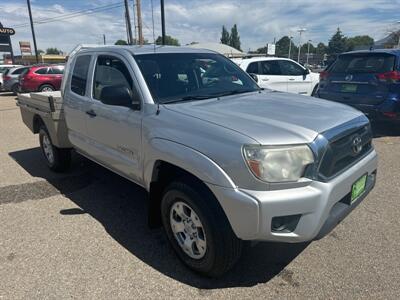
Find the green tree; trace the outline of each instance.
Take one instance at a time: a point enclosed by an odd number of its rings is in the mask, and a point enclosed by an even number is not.
[[[234,25],[231,29],[231,32],[229,41],[229,45],[234,48],[242,52],[241,47],[240,37],[238,31],[237,26],[235,23]]]
[[[124,40],[120,39],[116,41],[115,44],[116,45],[128,45],[128,43]]]
[[[371,37],[367,35],[363,35],[361,36],[357,36],[349,38],[346,39],[346,51],[350,51],[354,50],[358,47],[371,47],[374,43],[374,39]]]
[[[316,53],[319,55],[323,55],[327,53],[328,49],[328,48],[324,43],[320,42],[320,44],[319,42],[316,48]]]
[[[346,38],[342,33],[339,27],[337,30],[335,34],[333,35],[329,41],[328,46],[328,54],[332,55],[336,55],[346,51]]]
[[[222,26],[222,31],[221,38],[220,40],[222,44],[224,44],[229,45],[230,43],[230,37],[229,33],[225,27],[226,26]]]
[[[46,54],[58,55],[62,53],[62,51],[56,48],[47,48],[46,50]]]
[[[180,46],[179,40],[168,35],[166,35],[165,38],[165,44],[168,45],[176,46]],[[160,36],[158,36],[155,42],[158,45],[162,45],[162,37]]]
[[[38,49],[37,53],[40,55],[45,54],[45,51],[44,51],[40,49]]]

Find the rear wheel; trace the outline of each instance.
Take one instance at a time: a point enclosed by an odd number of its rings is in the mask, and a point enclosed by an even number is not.
[[[19,90],[19,84],[18,83],[14,84],[11,88],[11,92],[12,90],[13,94],[16,94],[14,95],[18,94]]]
[[[214,196],[200,184],[196,182],[178,181],[169,185],[165,191],[161,205],[161,209],[163,225],[169,240],[172,246],[180,259],[191,269],[204,275],[212,277],[219,277],[233,267],[241,255],[242,241],[235,236],[225,215]]]
[[[55,90],[56,89],[52,86],[47,84],[45,84],[43,85],[39,88],[40,93],[41,92],[50,92]]]
[[[39,131],[39,138],[41,149],[47,164],[50,169],[54,171],[59,172],[66,170],[69,167],[71,159],[71,149],[62,149],[57,147],[53,145],[49,134],[45,126],[42,126]]]

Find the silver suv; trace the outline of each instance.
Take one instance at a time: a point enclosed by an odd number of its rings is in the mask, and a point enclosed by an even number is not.
[[[250,76],[227,58],[211,51],[179,47],[108,47],[82,48],[71,55],[67,65],[61,91],[62,97],[50,94],[21,95],[19,99],[23,120],[34,133],[38,133],[44,156],[50,168],[57,171],[64,170],[69,165],[71,148],[94,161],[144,187],[149,192],[149,221],[152,226],[163,225],[171,245],[184,263],[195,271],[211,276],[219,276],[231,268],[240,257],[243,241],[303,242],[321,238],[328,233],[361,202],[374,186],[377,167],[377,156],[372,144],[371,128],[367,118],[360,112],[347,106],[319,99],[261,89]]]

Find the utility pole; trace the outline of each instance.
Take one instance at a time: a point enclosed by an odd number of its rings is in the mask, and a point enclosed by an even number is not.
[[[134,29],[134,44],[137,45],[137,30],[136,13],[136,5],[135,0],[133,0],[133,13]]]
[[[138,31],[139,41],[139,45],[143,45],[144,43],[142,28],[142,24],[141,9],[141,0],[137,0],[136,4],[137,12]]]
[[[309,56],[310,48],[310,44],[311,40],[308,40],[308,46],[307,57],[306,62],[307,66],[309,62]]]
[[[127,37],[126,35],[126,40],[128,45],[130,44],[130,40],[128,26],[127,22],[126,11],[124,11],[125,25],[126,29],[126,33]]]
[[[306,31],[308,29],[302,28],[301,28],[298,30],[299,34],[299,42],[298,57],[298,61],[300,64],[300,60],[301,46],[302,46],[301,43],[301,37],[302,33]]]
[[[164,45],[166,44],[166,40],[165,25],[165,17],[164,4],[164,0],[161,0],[161,18],[162,34],[162,45]]]
[[[289,37],[289,47],[288,58],[291,59],[291,50],[292,38],[294,37],[290,36]]]
[[[125,9],[126,15],[125,13],[126,19],[127,28],[129,39],[128,44],[132,45],[133,43],[133,39],[131,26],[130,15],[129,11],[128,0],[126,0],[124,1],[125,5]]]
[[[39,61],[37,47],[35,34],[33,22],[31,9],[30,0],[27,0],[28,9],[30,20],[32,34],[34,46],[36,61],[36,63],[39,63]]]

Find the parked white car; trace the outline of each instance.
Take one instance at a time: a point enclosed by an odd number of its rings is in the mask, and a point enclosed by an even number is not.
[[[248,73],[256,75],[258,84],[261,87],[279,91],[312,96],[316,92],[319,81],[319,74],[313,72],[294,61],[290,59],[274,57],[255,57],[251,58],[237,59],[232,60]]]

